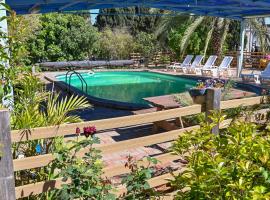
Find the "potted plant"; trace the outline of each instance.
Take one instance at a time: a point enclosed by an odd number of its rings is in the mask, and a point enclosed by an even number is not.
[[[191,97],[203,96],[205,94],[206,90],[206,89],[213,88],[223,88],[226,82],[220,79],[208,79],[204,81],[200,80],[197,83],[197,85],[189,90],[189,93]]]

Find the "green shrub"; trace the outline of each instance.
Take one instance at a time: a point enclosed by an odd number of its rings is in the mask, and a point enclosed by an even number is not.
[[[211,129],[219,120],[223,120],[224,116],[220,117],[216,116],[212,117],[214,123],[211,124],[203,123],[199,130],[187,132],[178,138],[173,147],[174,152],[185,158],[188,162],[186,167],[172,182],[172,186],[177,190],[176,199],[270,199],[270,141],[269,130],[259,131],[255,123],[235,121],[226,129],[222,130],[218,136],[211,133]]]
[[[130,54],[133,50],[134,46],[134,39],[127,31],[123,29],[119,29],[111,30],[107,28],[101,33],[100,44],[100,53],[99,57],[104,60],[105,59],[128,59],[130,55]]]
[[[55,160],[51,163],[50,168],[51,173],[53,173],[52,179],[60,177],[63,177],[63,181],[68,183],[62,185],[62,189],[60,190],[49,192],[50,199],[59,199],[66,200],[79,199],[83,199],[110,200],[115,199],[115,195],[109,192],[112,188],[111,184],[107,180],[102,178],[103,171],[102,170],[103,166],[101,158],[101,152],[93,147],[93,145],[99,143],[99,139],[94,136],[85,139],[81,141],[74,141],[64,144],[62,140],[54,145],[55,147],[54,154]],[[79,151],[83,149],[85,147],[88,151],[81,156],[79,156]]]
[[[39,15],[39,26],[37,31],[35,31],[35,34],[28,38],[27,43],[27,48],[29,52],[31,63],[36,63],[43,60],[52,61],[60,61],[81,60],[88,59],[92,55],[97,54],[99,34],[96,28],[92,26],[89,22],[85,17],[74,14],[66,14],[52,13],[52,14]]]
[[[130,155],[127,162],[125,166],[131,170],[131,171],[127,176],[122,179],[122,184],[126,185],[127,191],[127,192],[123,198],[123,199],[128,200],[143,200],[147,199],[151,197],[157,197],[158,193],[152,188],[150,186],[147,181],[152,178],[154,171],[150,166],[150,165],[154,164],[154,166],[158,162],[155,158],[147,157],[148,164],[147,166],[138,164],[143,160],[141,160],[135,161]]]

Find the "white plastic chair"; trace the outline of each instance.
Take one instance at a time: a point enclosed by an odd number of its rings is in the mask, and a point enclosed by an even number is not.
[[[190,65],[191,62],[194,56],[192,55],[187,55],[182,63],[174,63],[173,65],[169,65],[167,68],[167,70],[170,68],[175,70],[178,69],[179,69],[186,66]]]
[[[210,69],[202,69],[202,75],[206,76],[210,76],[217,77],[224,73],[226,71],[228,72],[228,76],[231,76],[230,65],[233,59],[233,57],[231,56],[225,56],[222,61],[220,65],[219,66],[215,66]]]
[[[270,62],[265,69],[259,74],[254,74],[253,72],[249,74],[241,74],[242,81],[245,82],[254,82],[258,84],[261,83],[263,84],[267,82],[269,83],[270,77]]]
[[[209,56],[209,57],[204,65],[200,66],[194,68],[194,73],[198,75],[199,75],[203,74],[201,72],[201,70],[207,69],[211,69],[213,66],[217,58],[217,57],[216,55],[213,55]]]
[[[201,61],[202,61],[204,56],[201,55],[197,55],[194,60],[190,66],[182,67],[183,72],[186,73],[193,73],[195,68],[201,65]]]

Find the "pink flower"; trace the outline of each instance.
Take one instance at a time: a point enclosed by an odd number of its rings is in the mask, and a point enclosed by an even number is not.
[[[87,137],[89,137],[91,135],[95,134],[96,132],[97,131],[95,126],[87,126],[89,127],[84,127],[83,130],[84,135]]]
[[[270,60],[270,54],[269,54],[264,57],[268,60]]]

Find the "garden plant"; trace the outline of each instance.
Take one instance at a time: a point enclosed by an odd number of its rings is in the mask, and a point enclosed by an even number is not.
[[[263,128],[256,124],[246,120],[233,120],[231,124],[217,135],[211,133],[212,127],[225,119],[225,116],[219,113],[215,113],[212,117],[213,123],[201,123],[201,128],[195,131],[189,131],[179,137],[173,146],[173,151],[188,162],[186,168],[178,175],[175,178],[171,183],[174,188],[177,192],[175,199],[270,199],[270,182],[269,180],[270,160],[269,154],[270,150],[270,145],[269,126],[263,124]]]

